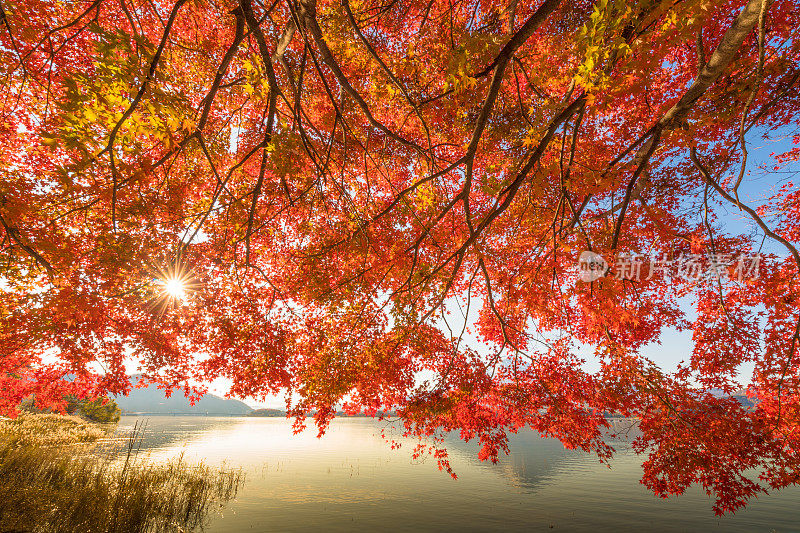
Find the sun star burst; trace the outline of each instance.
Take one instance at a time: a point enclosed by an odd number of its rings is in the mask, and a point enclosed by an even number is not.
[[[185,300],[187,296],[187,288],[185,280],[174,277],[170,277],[163,280],[163,290],[165,294],[171,298],[178,300]]]

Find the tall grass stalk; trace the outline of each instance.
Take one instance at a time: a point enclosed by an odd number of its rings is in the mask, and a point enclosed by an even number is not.
[[[202,464],[188,464],[182,456],[163,462],[153,462],[139,454],[144,427],[137,425],[127,441],[124,462],[115,454],[97,455],[75,446],[55,446],[35,444],[19,439],[0,438],[0,531],[65,532],[118,532],[123,533],[190,531],[202,526],[210,513],[235,496],[244,476],[240,470],[218,469]]]

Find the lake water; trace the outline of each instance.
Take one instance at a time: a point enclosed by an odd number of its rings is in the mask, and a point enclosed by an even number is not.
[[[800,531],[800,489],[794,488],[759,498],[733,517],[714,518],[710,499],[697,488],[669,501],[657,498],[639,484],[641,458],[632,453],[626,443],[615,443],[618,451],[610,470],[591,455],[564,449],[558,441],[542,438],[528,431],[512,438],[512,453],[497,464],[478,461],[476,446],[453,440],[447,445],[458,480],[438,470],[435,460],[415,461],[410,458],[414,440],[405,441],[402,448],[393,451],[380,435],[382,423],[366,418],[335,419],[324,437],[317,440],[314,428],[293,436],[290,422],[281,418],[255,418],[158,416],[144,417],[125,416],[120,420],[119,433],[130,431],[136,421],[148,420],[143,447],[154,461],[184,453],[186,459],[243,468],[247,478],[236,499],[228,503],[220,514],[212,515],[206,531],[231,533],[261,531],[551,531],[701,531],[782,532]]]

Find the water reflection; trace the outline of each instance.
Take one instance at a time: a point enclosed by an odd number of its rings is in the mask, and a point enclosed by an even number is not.
[[[258,531],[351,531],[355,529],[397,531],[523,531],[559,529],[569,531],[609,531],[632,530],[661,531],[796,531],[800,516],[796,510],[799,492],[795,490],[762,499],[737,516],[719,521],[713,517],[708,498],[698,490],[668,501],[659,500],[638,484],[641,459],[626,452],[627,442],[616,442],[619,453],[610,471],[591,455],[567,450],[556,440],[542,439],[528,431],[511,437],[512,454],[495,465],[477,460],[477,445],[452,439],[447,442],[452,465],[459,477],[456,481],[438,470],[435,460],[413,461],[410,456],[414,441],[398,438],[403,448],[392,451],[380,435],[381,425],[369,419],[336,419],[323,439],[317,439],[314,429],[293,436],[290,422],[280,418],[246,418],[150,417],[143,446],[155,461],[185,452],[186,458],[243,467],[248,477],[238,499],[210,523],[209,531],[229,532]],[[134,417],[122,417],[121,433],[133,426]]]

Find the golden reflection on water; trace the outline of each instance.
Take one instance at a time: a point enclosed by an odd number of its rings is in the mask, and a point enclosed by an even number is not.
[[[758,500],[732,518],[715,519],[709,499],[696,488],[680,498],[660,501],[639,484],[641,458],[631,453],[624,442],[617,445],[619,452],[610,470],[590,455],[566,450],[557,442],[527,432],[512,438],[512,454],[495,465],[477,461],[477,447],[452,439],[447,447],[458,481],[438,470],[435,460],[415,461],[410,458],[414,441],[394,436],[404,444],[399,450],[392,450],[379,434],[385,423],[361,418],[335,419],[325,436],[318,440],[314,428],[293,436],[290,422],[281,418],[235,418],[150,416],[143,446],[155,461],[184,453],[187,459],[244,468],[247,478],[236,500],[227,505],[221,516],[212,518],[207,532],[284,531],[501,531],[532,531],[558,529],[564,531],[798,531],[800,516],[796,510],[800,490],[793,489]],[[122,417],[119,430],[132,426],[136,417]]]

